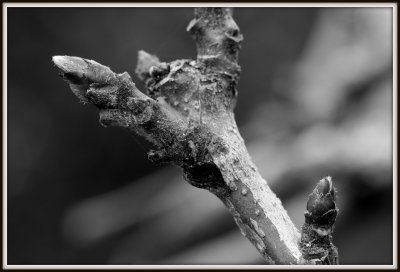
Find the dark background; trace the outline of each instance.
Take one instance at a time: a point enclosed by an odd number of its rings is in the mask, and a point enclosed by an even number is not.
[[[51,61],[53,55],[69,55],[93,59],[112,68],[116,72],[128,72],[133,76],[137,58],[137,51],[143,49],[165,61],[184,58],[196,58],[195,46],[185,29],[194,14],[191,8],[8,8],[7,15],[7,149],[7,264],[263,264],[262,259],[246,239],[242,237],[224,206],[211,194],[191,187],[182,180],[179,169],[172,166],[156,166],[148,161],[146,153],[151,144],[118,128],[102,128],[98,122],[97,108],[82,106],[61,79]],[[239,88],[239,98],[235,113],[241,132],[260,171],[283,202],[295,224],[301,226],[307,198],[318,179],[331,174],[338,190],[340,211],[333,240],[339,249],[341,264],[392,264],[393,251],[392,98],[391,9],[236,8],[234,16],[244,36],[240,57],[242,72]],[[133,77],[140,89],[141,84]]]

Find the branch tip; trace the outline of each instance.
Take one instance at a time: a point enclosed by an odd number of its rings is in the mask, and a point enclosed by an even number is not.
[[[309,196],[307,203],[307,210],[305,213],[305,222],[302,228],[301,240],[300,245],[304,259],[312,264],[338,264],[338,253],[337,249],[332,242],[332,235],[335,221],[339,211],[336,205],[336,191],[331,177],[327,176],[320,180],[313,191]]]
[[[88,64],[84,59],[79,57],[63,56],[54,56],[53,55],[52,60],[57,67],[62,70],[66,72],[68,72],[71,70],[81,70],[87,68]]]
[[[335,187],[334,187],[331,176],[327,176],[320,180],[313,191],[309,196],[307,204],[306,221],[313,224],[326,229],[333,227],[338,211],[336,207]]]

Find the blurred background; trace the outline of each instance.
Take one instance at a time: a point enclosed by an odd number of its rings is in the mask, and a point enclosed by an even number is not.
[[[142,139],[118,128],[102,128],[98,122],[98,110],[91,106],[82,106],[59,76],[51,61],[52,55],[70,55],[92,59],[109,66],[116,72],[129,72],[138,86],[143,87],[134,76],[138,50],[143,49],[165,61],[196,57],[195,45],[185,29],[194,14],[192,8],[8,8],[7,21],[8,138],[7,221],[8,227],[7,240],[8,264],[263,264],[263,260],[252,246],[240,233],[228,211],[218,199],[206,191],[192,187],[182,180],[180,169],[173,166],[156,166],[149,162],[146,154],[151,146]],[[331,174],[338,191],[339,212],[333,241],[339,249],[341,264],[392,264],[393,244],[392,77],[392,9],[385,8],[236,8],[234,16],[244,36],[240,57],[242,72],[239,88],[239,98],[235,112],[240,131],[259,170],[282,201],[290,216],[299,229],[303,223],[307,197],[320,178]]]

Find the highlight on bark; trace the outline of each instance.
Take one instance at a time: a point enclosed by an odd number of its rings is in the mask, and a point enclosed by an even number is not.
[[[177,60],[167,63],[144,51],[139,51],[136,72],[137,78],[143,82],[146,89],[146,94],[138,90],[128,73],[117,74],[107,67],[94,61],[78,57],[62,56],[54,56],[53,61],[61,75],[81,102],[96,105],[100,111],[100,123],[105,126],[121,126],[146,138],[154,144],[156,150],[150,150],[148,154],[150,160],[156,163],[172,163],[182,168],[184,178],[193,186],[205,189],[216,195],[226,206],[233,217],[241,232],[256,248],[269,264],[316,264],[314,255],[303,250],[303,244],[315,243],[311,241],[315,235],[330,233],[322,237],[329,237],[333,227],[329,227],[335,211],[333,186],[330,179],[318,185],[316,191],[317,195],[309,201],[307,208],[309,214],[306,218],[307,233],[298,231],[290,219],[280,200],[276,196],[262,177],[250,157],[236,124],[233,111],[237,100],[237,86],[240,74],[240,67],[238,63],[238,53],[243,36],[233,18],[231,8],[195,8],[195,16],[187,28],[197,45],[197,60]],[[327,258],[317,257],[324,265]]]

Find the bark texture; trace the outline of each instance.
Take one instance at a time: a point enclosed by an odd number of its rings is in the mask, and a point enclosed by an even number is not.
[[[157,163],[172,163],[181,167],[186,180],[194,186],[208,190],[220,198],[229,210],[244,236],[250,240],[269,264],[300,264],[305,262],[299,245],[300,234],[291,221],[281,203],[258,172],[248,153],[235,121],[233,112],[237,98],[237,85],[240,73],[238,62],[238,52],[243,38],[238,27],[232,18],[231,10],[227,8],[195,8],[195,17],[186,28],[196,42],[198,55],[196,60],[178,60],[166,63],[143,51],[139,51],[136,75],[146,86],[147,95],[139,91],[127,73],[117,74],[97,62],[77,57],[61,56],[53,56],[53,61],[80,101],[96,105],[100,111],[100,123],[105,126],[122,126],[145,137],[155,145],[156,149],[148,153],[149,159]]]

